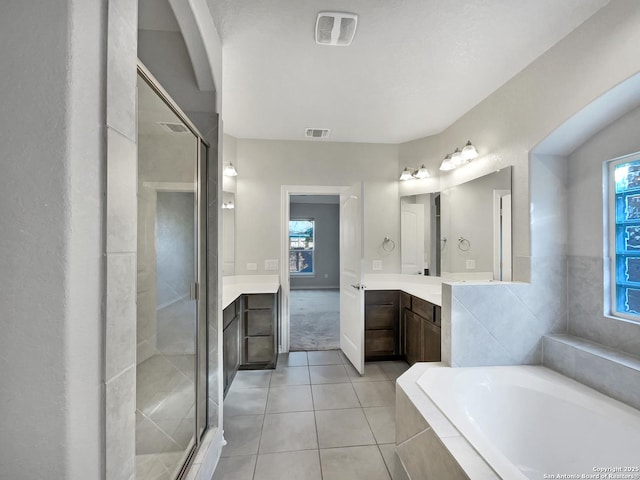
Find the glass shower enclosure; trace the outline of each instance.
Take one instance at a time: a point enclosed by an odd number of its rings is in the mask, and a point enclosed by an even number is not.
[[[145,69],[138,69],[138,179],[137,326],[136,434],[136,476],[137,480],[176,479],[181,477],[207,427],[207,362],[205,241],[206,197],[204,190],[207,146],[195,128]]]

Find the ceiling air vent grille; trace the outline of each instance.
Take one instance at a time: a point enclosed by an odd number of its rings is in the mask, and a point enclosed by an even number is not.
[[[307,128],[306,128],[305,131],[305,137],[310,138],[324,138],[328,137],[330,133],[330,129]]]
[[[162,127],[164,129],[172,133],[184,133],[189,132],[189,130],[185,125],[181,123],[163,122],[158,122],[158,125]]]
[[[357,27],[357,15],[351,13],[329,12],[321,12],[317,15],[315,34],[317,43],[322,45],[339,46],[347,46],[351,44]]]

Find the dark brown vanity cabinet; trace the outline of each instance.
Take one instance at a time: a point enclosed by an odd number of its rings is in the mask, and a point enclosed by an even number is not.
[[[242,358],[240,368],[245,369],[274,368],[277,360],[278,298],[278,293],[273,294],[252,294],[242,295],[243,305],[243,331]]]
[[[241,310],[241,299],[238,298],[223,311],[223,376],[224,394],[226,394],[238,370],[240,363],[240,336],[241,318],[240,314]]]
[[[433,362],[441,360],[441,334],[440,319],[441,307],[414,296],[410,296],[404,302],[401,316],[402,324],[402,349],[404,357],[410,365],[418,362]]]
[[[369,361],[396,358],[403,358],[410,364],[422,361],[440,361],[441,357],[440,352],[440,307],[422,299],[400,291],[392,290],[371,290],[365,292],[365,360]]]
[[[279,297],[279,292],[274,294],[243,294],[223,310],[223,378],[225,395],[239,369],[253,369],[274,368],[277,360],[277,352]]]

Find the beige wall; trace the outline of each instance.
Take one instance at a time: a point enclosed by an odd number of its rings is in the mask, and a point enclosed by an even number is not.
[[[237,165],[239,173],[237,180],[236,235],[236,274],[264,274],[264,259],[280,259],[281,217],[281,185],[349,186],[363,180],[365,201],[364,214],[365,236],[364,242],[365,272],[371,271],[372,261],[379,258],[383,263],[383,272],[398,272],[400,267],[399,247],[389,254],[380,248],[384,237],[389,235],[399,246],[399,218],[397,145],[330,143],[316,141],[274,141],[237,139]],[[258,263],[258,271],[246,271],[246,263]]]

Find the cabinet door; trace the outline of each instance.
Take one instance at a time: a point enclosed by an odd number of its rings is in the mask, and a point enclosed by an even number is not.
[[[422,327],[423,319],[409,310],[405,310],[404,317],[404,351],[407,362],[411,365],[421,360],[422,356],[423,331]]]
[[[223,332],[223,358],[224,380],[224,392],[226,393],[232,382],[239,367],[240,355],[240,330],[239,332],[240,322],[237,316]]]
[[[441,328],[434,323],[423,320],[424,337],[423,352],[423,361],[432,362],[436,362],[441,361]]]

